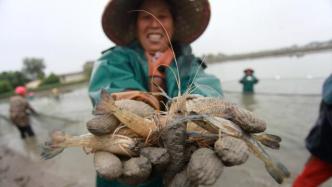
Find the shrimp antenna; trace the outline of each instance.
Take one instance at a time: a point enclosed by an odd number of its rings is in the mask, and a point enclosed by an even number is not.
[[[203,63],[205,60],[206,56],[203,56],[202,60],[198,67],[194,76],[190,82],[191,82],[186,91],[186,94],[189,94],[193,92],[200,87],[203,87],[208,89],[211,90],[217,94],[215,95],[222,96],[219,92],[215,90],[216,89],[212,87],[207,85],[202,85],[198,83],[195,83],[195,79],[197,78],[200,68],[202,68]]]
[[[157,17],[148,11],[140,9],[138,10],[133,10],[129,11],[129,13],[136,12],[144,12],[150,15],[160,24],[164,31],[166,35],[172,51],[174,58],[175,63],[177,70],[178,70],[176,75],[178,76],[175,76],[178,87],[179,87],[178,92],[178,96],[181,96],[181,84],[179,71],[178,64],[174,50],[173,45],[172,45],[170,37],[167,31],[163,25]]]
[[[117,135],[117,134],[120,130],[121,129],[127,126],[123,125],[120,125],[122,126],[117,127],[114,131],[112,135]]]
[[[167,111],[170,109],[168,108],[167,103],[166,103],[163,101],[161,101],[161,103],[164,107],[166,110]]]
[[[162,88],[152,80],[153,85],[157,87],[161,92],[162,93],[153,94],[152,92],[152,95],[161,95],[167,98],[168,100],[171,99],[167,94],[163,88]]]
[[[207,89],[211,90],[216,93],[216,95],[220,96],[224,96],[220,93],[214,88],[210,86],[206,85],[198,84],[196,82],[195,88],[196,86],[195,90],[196,89],[200,87],[203,87]]]
[[[194,84],[195,80],[196,79],[199,72],[200,68],[202,68],[203,62],[204,64],[205,58],[207,56],[203,56],[203,58],[201,62],[199,63],[199,67],[198,67],[192,80],[190,86],[189,84],[189,88]]]
[[[171,96],[170,98],[168,95],[165,91],[165,90],[155,83],[154,78],[153,76],[151,82],[161,91],[163,96],[164,96],[169,100],[171,100]],[[164,66],[170,70],[174,77],[178,77],[177,76],[174,70],[170,67],[166,66],[162,64],[158,65],[158,67]],[[155,73],[155,71],[159,68],[156,68],[153,73]],[[177,85],[179,85],[178,83]],[[177,82],[177,79],[176,80]],[[180,91],[180,88],[179,89]]]
[[[195,85],[195,79],[196,79],[199,72],[200,68],[202,68],[202,65],[205,60],[205,56],[203,56],[203,58],[200,64],[199,65],[199,66],[196,71],[194,77],[191,78],[193,79],[189,81],[191,82],[190,85],[189,84],[188,88],[185,93],[185,94],[189,94],[195,90],[196,89],[194,85]]]

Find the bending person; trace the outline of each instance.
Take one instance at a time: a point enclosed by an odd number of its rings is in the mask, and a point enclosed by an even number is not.
[[[26,88],[22,86],[18,86],[17,88],[16,86],[15,92],[17,95],[11,97],[10,100],[10,118],[13,123],[18,129],[20,133],[22,139],[26,139],[26,135],[31,136],[35,136],[35,134],[30,124],[30,121],[29,112],[36,114],[36,112],[30,105],[27,99],[26,98]]]

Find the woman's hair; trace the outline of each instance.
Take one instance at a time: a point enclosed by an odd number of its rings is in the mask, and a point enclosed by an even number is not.
[[[177,14],[176,9],[173,2],[170,0],[164,0],[168,6],[174,22],[175,22],[175,20],[177,16],[176,16]],[[134,24],[135,25],[136,25],[138,17],[138,13],[139,13],[138,11],[134,11],[129,13],[133,15],[131,16],[130,17],[130,22]],[[144,2],[146,0],[140,0],[142,1],[137,1],[137,5],[136,3],[135,8],[134,10],[140,10],[140,8]]]

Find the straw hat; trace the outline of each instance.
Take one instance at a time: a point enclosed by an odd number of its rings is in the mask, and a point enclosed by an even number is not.
[[[175,31],[173,41],[189,44],[198,38],[205,30],[209,22],[210,16],[210,6],[208,0],[168,0],[172,6],[171,8],[175,15],[173,13],[175,24]],[[128,11],[137,10],[139,6],[143,0],[110,0],[105,9],[102,16],[102,26],[105,33],[109,39],[118,45],[125,45],[129,43],[136,38],[135,27],[135,18],[134,13]]]

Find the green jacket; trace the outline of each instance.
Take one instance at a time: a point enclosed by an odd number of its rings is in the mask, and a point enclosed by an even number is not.
[[[100,96],[100,91],[102,88],[106,89],[109,93],[113,93],[128,90],[138,90],[148,92],[148,65],[143,49],[138,42],[134,42],[127,46],[116,46],[104,52],[102,56],[97,62],[94,67],[90,81],[89,88],[89,95],[94,106],[99,102]],[[220,96],[222,93],[220,81],[214,76],[205,73],[203,69],[207,66],[198,58],[194,57],[191,51],[191,47],[188,45],[175,45],[174,50],[176,55],[180,78],[181,84],[181,93],[184,93],[188,88],[194,79],[194,86],[198,88],[193,89],[193,94],[199,94],[205,96]],[[169,68],[165,68],[166,78],[166,91],[169,97],[174,97],[178,95],[178,86],[176,82],[176,78],[177,70],[174,59]],[[124,185],[116,181],[108,181],[100,177],[97,177],[97,186],[100,187],[112,186],[117,187],[128,187]],[[155,187],[162,186],[161,177],[157,180],[152,180],[146,184],[138,185],[141,187]]]
[[[99,101],[100,91],[102,87],[110,93],[119,92],[127,90],[133,90],[148,91],[148,64],[142,48],[137,42],[134,42],[128,46],[117,46],[110,49],[103,53],[102,57],[97,62],[94,67],[90,81],[89,88],[89,94],[94,106]],[[191,51],[191,47],[188,45],[175,45],[174,48],[176,54],[181,84],[181,93],[185,92],[194,79],[194,84],[192,84],[198,88],[191,93],[200,94],[204,96],[219,96],[222,94],[220,81],[214,76],[206,74],[203,69],[207,66],[198,58],[194,57]],[[165,68],[166,74],[166,84],[168,96],[173,97],[178,96],[178,86],[176,82],[176,78],[177,70],[174,59],[169,68]]]
[[[254,91],[254,84],[258,83],[258,79],[253,75],[249,76],[245,75],[240,81],[241,84],[243,84],[243,92],[246,93],[253,93]]]

